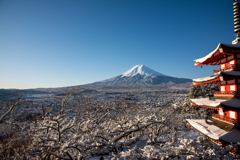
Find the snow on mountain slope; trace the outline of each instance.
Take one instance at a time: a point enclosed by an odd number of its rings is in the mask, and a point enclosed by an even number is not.
[[[138,74],[144,77],[150,76],[152,75],[165,76],[167,75],[162,74],[151,69],[143,65],[137,65],[135,66],[129,70],[125,72],[121,75],[121,78],[126,77],[132,77],[138,75]]]
[[[143,65],[136,65],[136,66],[125,72],[124,73],[112,78],[101,81],[96,82],[89,84],[86,85],[91,86],[143,86],[162,85],[168,85],[172,86],[175,84],[179,84],[188,83],[190,87],[190,85],[192,81],[191,79],[179,78],[168,76],[155,71]]]

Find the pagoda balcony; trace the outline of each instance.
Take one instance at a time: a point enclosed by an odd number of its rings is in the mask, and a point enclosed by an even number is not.
[[[223,116],[215,113],[212,113],[212,117],[216,119],[218,119],[224,121],[229,122],[233,124],[239,123],[238,119],[231,118],[227,116]]]
[[[213,91],[214,95],[217,96],[227,96],[230,97],[228,96],[232,97],[238,93],[235,91]]]
[[[220,72],[221,71],[232,70],[237,67],[236,66],[235,64],[232,64],[228,66],[225,66],[225,68],[220,68],[212,71],[214,71],[214,74],[216,74]]]

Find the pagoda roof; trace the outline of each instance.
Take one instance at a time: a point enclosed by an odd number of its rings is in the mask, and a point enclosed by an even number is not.
[[[226,55],[230,55],[228,54],[232,55],[230,54],[240,53],[240,44],[227,44],[219,43],[219,44],[216,49],[204,57],[194,60],[195,62],[195,66],[208,65],[219,65],[221,61],[220,60],[225,57],[223,56]]]
[[[213,76],[205,77],[201,78],[193,79],[193,82],[198,82],[196,83],[200,82],[204,82],[214,80],[220,77],[218,76],[220,75],[211,75]]]
[[[203,134],[207,136],[212,139],[217,140],[228,142],[230,142],[235,143],[240,142],[240,130],[239,130],[235,128],[234,127],[231,131],[227,131],[220,128],[214,125],[208,124],[207,124],[205,119],[186,119],[192,127],[193,127]]]
[[[239,137],[240,133],[240,130],[234,128],[233,130],[224,135],[219,138],[221,141],[230,142],[235,143],[240,142],[240,135]]]
[[[205,77],[201,78],[193,79],[193,81],[195,84],[193,85],[200,85],[212,83],[216,83],[216,82],[220,81],[220,74],[216,75],[210,76],[209,77]]]
[[[240,71],[238,70],[234,70],[232,71],[228,71],[230,72],[224,71],[223,72],[222,70],[221,75],[229,77],[240,77]]]
[[[210,76],[208,77],[206,77],[194,79],[193,80],[194,85],[200,85],[213,83],[220,82],[220,77],[223,76],[223,78],[226,77],[240,77],[240,70],[236,69],[232,70],[234,71],[221,71],[219,74]]]
[[[191,102],[199,106],[209,108],[209,107],[214,109],[215,107],[216,109],[220,106],[221,102],[223,102],[227,100],[219,99],[213,100],[209,100],[209,98],[201,98],[199,99],[190,99]]]
[[[192,127],[193,127],[203,134],[211,138],[211,139],[218,140],[219,140],[220,137],[228,133],[228,131],[226,131],[214,125],[207,124],[205,119],[186,119]]]
[[[221,102],[221,106],[224,107],[226,107],[236,109],[240,109],[240,99],[236,98],[232,98],[234,99],[227,100],[229,101]]]

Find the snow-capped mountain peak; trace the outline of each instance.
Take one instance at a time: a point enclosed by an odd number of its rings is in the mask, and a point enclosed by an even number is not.
[[[153,75],[163,76],[167,76],[163,74],[162,74],[151,69],[143,65],[137,65],[135,66],[129,70],[123,73],[121,77],[132,77],[140,74],[141,75],[145,77]]]
[[[143,65],[137,65],[125,72],[124,73],[109,79],[103,80],[104,81],[95,82],[88,85],[91,86],[115,86],[113,87],[119,86],[117,87],[126,86],[153,86],[157,85],[159,86],[164,85],[168,85],[172,86],[181,84],[186,85],[184,84],[191,86],[189,85],[193,82],[192,81],[191,79],[179,78],[168,76],[155,71]]]

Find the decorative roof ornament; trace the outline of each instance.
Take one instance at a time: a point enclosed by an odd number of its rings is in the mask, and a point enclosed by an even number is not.
[[[233,42],[232,40],[232,44],[240,44],[240,4],[239,0],[234,0],[233,4],[234,20],[235,33],[238,33],[236,34],[236,38]]]

